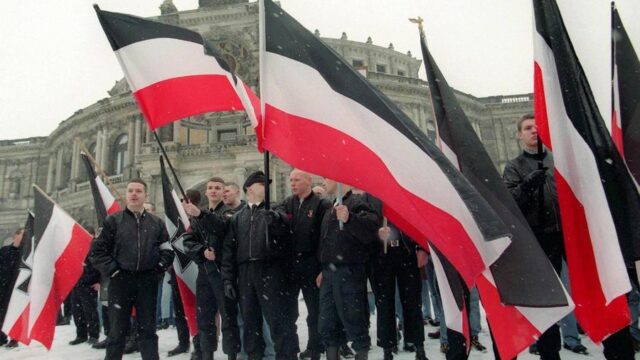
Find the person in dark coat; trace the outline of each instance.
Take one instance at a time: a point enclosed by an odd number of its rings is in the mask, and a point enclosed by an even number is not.
[[[156,314],[159,279],[171,264],[174,256],[164,221],[144,210],[144,202],[147,196],[147,185],[142,179],[131,179],[126,185],[126,208],[107,217],[104,221],[102,230],[93,244],[91,262],[104,275],[110,277],[108,296],[110,321],[111,323],[105,360],[122,359],[127,334],[131,325],[130,319],[132,309],[135,305],[139,332],[139,344],[143,360],[158,360],[158,338],[156,334]]]
[[[317,255],[322,219],[326,210],[332,207],[329,200],[321,198],[312,191],[312,179],[311,175],[295,168],[289,177],[292,195],[284,199],[276,209],[285,213],[292,234],[291,269],[291,288],[290,292],[294,319],[298,319],[298,296],[301,290],[308,311],[307,322],[309,336],[306,350],[300,354],[300,359],[309,358],[313,360],[319,360],[324,348],[318,332],[319,302],[319,289],[316,284],[316,279],[321,271],[321,267]]]
[[[0,248],[0,325],[4,322],[5,317],[14,285],[19,271],[20,257],[20,244],[21,244],[24,232],[24,228],[20,228],[15,231],[12,243]],[[5,334],[0,331],[0,346],[4,346],[9,342],[6,334]],[[18,343],[12,340],[12,347]]]
[[[338,200],[323,216],[318,254],[323,269],[317,280],[320,287],[319,333],[325,346],[328,360],[335,360],[339,359],[338,348],[344,341],[343,328],[348,341],[352,341],[352,348],[356,351],[355,360],[367,360],[371,341],[368,331],[369,317],[367,294],[367,270],[366,266],[370,252],[369,246],[375,238],[379,225],[378,217],[373,209],[358,195],[352,193],[350,186],[344,186],[344,194],[337,194],[337,182],[326,178],[324,184],[329,195],[336,195],[341,198],[342,204]]]
[[[97,308],[97,298],[100,285],[100,273],[91,265],[89,257],[89,253],[83,264],[83,273],[72,291],[71,295],[72,313],[74,322],[76,326],[76,338],[68,344],[75,345],[86,342],[92,345],[98,342],[100,327],[99,318]],[[95,232],[94,228],[89,226],[85,229],[94,236]]]
[[[228,226],[222,257],[222,272],[226,296],[232,299],[238,298],[244,324],[243,338],[245,350],[251,360],[263,359],[265,347],[262,330],[264,316],[274,341],[277,360],[296,360],[299,349],[295,322],[291,316],[289,288],[286,277],[290,230],[283,222],[284,214],[264,208],[266,175],[260,170],[248,176],[243,186],[248,204],[233,215]]]

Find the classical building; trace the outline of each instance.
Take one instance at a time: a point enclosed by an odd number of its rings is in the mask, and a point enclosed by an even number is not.
[[[148,130],[125,80],[118,80],[109,92],[108,96],[85,108],[80,109],[61,123],[49,136],[0,141],[0,240],[9,239],[16,227],[22,225],[26,218],[25,210],[33,204],[32,184],[38,185],[82,224],[95,224],[95,214],[87,177],[79,153],[84,149],[94,157],[100,171],[108,175],[108,182],[122,195],[126,179],[140,176],[149,183],[151,201],[157,204],[159,213],[163,210],[159,176],[159,150]],[[245,114],[236,112],[208,114],[187,118],[159,130],[159,134],[185,187],[203,189],[206,180],[214,174],[241,184],[248,173],[262,167],[263,159],[256,149],[255,136]],[[245,0],[200,0],[198,9],[179,11],[170,0],[165,0],[160,6],[161,15],[154,19],[189,28],[201,33],[212,43],[217,45],[231,66],[247,84],[258,90],[258,6]],[[435,130],[427,83],[417,77],[422,62],[408,53],[397,52],[392,45],[378,46],[369,38],[364,42],[350,40],[344,32],[340,39],[322,38],[400,106],[419,127],[433,139]],[[532,94],[478,98],[458,91],[458,99],[498,168],[502,169],[507,160],[517,155],[519,148],[514,138],[516,119],[522,114],[533,110]],[[273,199],[279,200],[288,193],[287,178],[290,166],[274,158],[271,165]]]

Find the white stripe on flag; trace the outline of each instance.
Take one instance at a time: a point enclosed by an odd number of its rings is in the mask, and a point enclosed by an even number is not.
[[[107,212],[108,213],[115,200],[114,196],[111,193],[107,187],[99,176],[96,176],[95,181],[104,205]]]
[[[463,325],[463,312],[458,308],[457,303],[449,285],[449,281],[445,273],[440,260],[438,256],[430,245],[430,252],[434,266],[435,271],[440,292],[441,300],[447,328],[455,331],[461,334],[464,334]]]

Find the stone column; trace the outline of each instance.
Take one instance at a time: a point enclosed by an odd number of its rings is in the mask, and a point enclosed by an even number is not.
[[[175,143],[179,143],[180,141],[180,133],[181,125],[180,121],[176,121],[174,122],[173,123],[173,142]]]
[[[51,153],[49,156],[49,161],[47,174],[46,185],[46,192],[50,194],[53,190],[54,180],[54,169],[56,160],[55,153]]]
[[[109,143],[108,145],[109,140],[108,136],[108,132],[107,128],[104,128],[102,132],[103,132],[102,139],[101,155],[100,160],[100,165],[105,171],[109,171],[107,164],[108,159]]]
[[[234,179],[233,181],[237,183],[240,189],[241,195],[243,199],[245,197],[244,192],[243,190],[242,192],[242,187],[246,178],[247,174],[247,170],[243,167],[238,167],[240,168],[235,168],[233,171],[233,175]]]
[[[135,125],[134,120],[131,120],[128,125],[128,141],[127,145],[128,153],[128,167],[131,168],[133,167],[135,156],[134,158],[135,144]]]
[[[62,178],[63,152],[63,148],[59,148],[57,152],[56,166],[55,183],[55,187],[57,188],[61,186],[62,184]]]
[[[141,121],[142,121],[138,116],[135,120],[135,132],[134,151],[134,155],[138,155],[139,153],[140,155],[142,136],[142,125]],[[134,161],[135,160],[135,156],[134,157]]]
[[[71,168],[71,179],[75,181],[78,178],[79,174],[79,157],[80,147],[78,143],[74,141],[73,144],[73,148]]]
[[[102,129],[98,129],[97,133],[95,150],[95,154],[91,154],[94,158],[97,164],[101,166],[102,166],[101,162],[102,150],[102,141],[103,143],[102,134]]]

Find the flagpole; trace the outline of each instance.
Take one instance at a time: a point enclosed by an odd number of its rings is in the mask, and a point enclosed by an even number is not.
[[[342,196],[343,198],[342,189],[342,183],[338,182],[337,185],[337,200],[336,198],[337,203],[339,206],[343,205]],[[344,225],[342,221],[339,221],[339,229],[342,230],[343,230]]]
[[[115,186],[111,181],[109,177],[106,173],[100,166],[82,141],[76,136],[75,140],[81,148],[81,149],[87,156],[92,163],[105,180],[110,189],[116,194],[118,198],[117,200],[121,203],[122,201],[122,196],[117,190]]]
[[[264,0],[259,0],[259,76],[260,103],[262,118],[262,126],[261,128],[262,134],[255,134],[264,138],[265,118],[264,86],[263,81],[263,76],[265,73],[265,55],[266,49],[265,26],[265,13]],[[265,150],[264,153],[264,170],[266,179],[265,186],[265,209],[270,210],[270,187],[269,180],[270,176],[269,161],[269,151]]]
[[[161,150],[161,152],[164,157],[165,158],[174,178],[184,200],[188,202],[188,199],[184,190],[179,180],[171,162],[168,156],[164,147],[161,142],[159,137],[156,131],[152,130],[153,135]]]
[[[544,206],[544,184],[541,184],[538,190],[538,204],[539,212],[538,216],[540,223],[543,223],[543,219],[545,215]],[[544,154],[543,144],[539,135],[537,135],[537,144],[538,166],[538,170],[544,170],[543,158]]]

